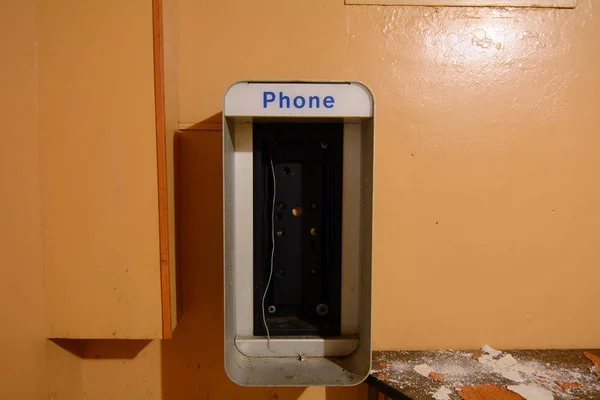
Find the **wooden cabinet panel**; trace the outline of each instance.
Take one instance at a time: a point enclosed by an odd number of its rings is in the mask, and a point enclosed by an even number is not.
[[[38,5],[40,145],[45,282],[50,337],[75,338],[158,338],[169,336],[173,326],[170,314],[164,316],[161,270],[170,269],[169,248],[161,252],[160,228],[166,221],[159,219],[158,159],[165,158],[165,144],[157,145],[157,123],[165,124],[155,118],[165,111],[155,112],[155,81],[152,2],[144,0],[95,0],[82,2],[78,0],[41,0]],[[165,335],[164,318],[169,321]]]

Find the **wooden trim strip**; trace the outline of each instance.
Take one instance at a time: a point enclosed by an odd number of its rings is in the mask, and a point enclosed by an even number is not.
[[[345,5],[373,5],[388,6],[392,5],[401,6],[430,6],[434,7],[439,6],[480,7],[516,7],[539,8],[576,8],[578,0],[345,0]]]
[[[167,166],[166,125],[165,92],[164,63],[163,24],[163,0],[152,0],[153,28],[154,77],[155,97],[156,136],[157,158],[157,168],[159,227],[160,269],[161,302],[162,314],[162,335],[164,339],[172,337],[171,308],[171,298],[170,294],[171,288],[170,273],[168,207]]]

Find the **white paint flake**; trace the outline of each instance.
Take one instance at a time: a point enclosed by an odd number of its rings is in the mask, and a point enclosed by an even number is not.
[[[493,358],[499,356],[502,352],[503,351],[496,350],[491,347],[488,345],[484,345],[481,349],[483,352],[489,355]]]
[[[451,394],[453,393],[452,390],[444,386],[441,386],[436,392],[432,394],[433,399],[436,400],[451,400],[450,395]]]
[[[549,391],[540,386],[533,384],[523,384],[519,385],[506,386],[508,389],[522,396],[527,400],[553,400],[554,398],[553,394]]]
[[[425,377],[428,377],[430,373],[434,372],[434,371],[429,365],[425,364],[420,364],[414,367],[414,371]]]

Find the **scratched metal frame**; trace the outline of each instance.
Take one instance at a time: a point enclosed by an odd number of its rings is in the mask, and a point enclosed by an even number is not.
[[[386,5],[409,6],[448,6],[471,7],[516,7],[539,8],[574,8],[578,5],[578,0],[345,0],[345,5]]]

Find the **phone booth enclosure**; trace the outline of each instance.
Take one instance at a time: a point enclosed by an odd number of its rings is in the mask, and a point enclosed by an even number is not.
[[[359,82],[254,82],[246,81],[233,84],[225,94],[223,120],[225,355],[225,369],[231,380],[243,386],[346,386],[359,384],[367,377],[371,366],[371,289],[373,216],[374,100],[370,90]]]

